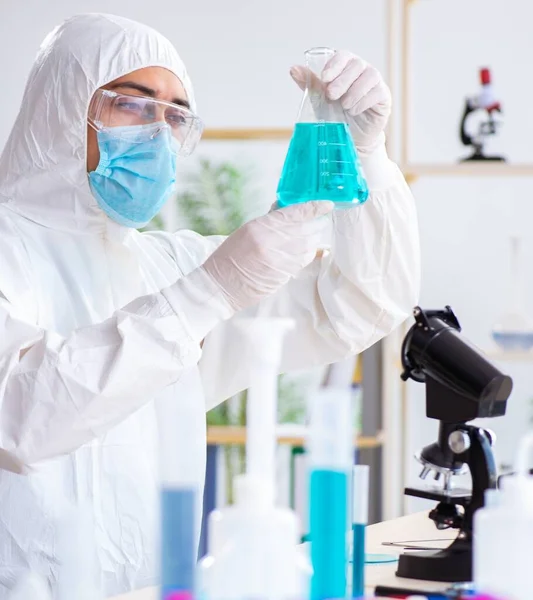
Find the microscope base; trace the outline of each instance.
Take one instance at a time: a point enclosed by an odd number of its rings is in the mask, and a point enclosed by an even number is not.
[[[498,156],[488,156],[478,153],[476,153],[468,157],[460,160],[461,163],[468,162],[505,162],[508,160],[504,157]]]
[[[398,569],[396,575],[404,578],[431,581],[448,582],[470,582],[472,578],[472,544],[457,539],[450,547],[444,550],[436,551],[411,552],[400,556]]]

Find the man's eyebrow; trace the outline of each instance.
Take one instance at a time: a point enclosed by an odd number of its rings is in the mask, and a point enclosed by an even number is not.
[[[133,89],[139,92],[148,97],[155,98],[157,94],[155,90],[147,86],[131,81],[124,81],[122,82],[116,83],[110,86],[110,89],[125,88]],[[175,97],[171,102],[180,106],[190,109],[190,104],[186,99]]]
[[[186,100],[181,98],[177,98],[177,97],[172,100],[172,103],[177,105],[181,106],[190,110],[190,103]]]

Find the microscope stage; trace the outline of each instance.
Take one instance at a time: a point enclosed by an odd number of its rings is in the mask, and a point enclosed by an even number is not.
[[[410,488],[405,488],[404,494],[410,496],[441,502],[447,502],[456,505],[458,504],[464,506],[470,503],[471,497],[471,491],[463,488],[458,488],[446,491],[444,490],[432,489]]]

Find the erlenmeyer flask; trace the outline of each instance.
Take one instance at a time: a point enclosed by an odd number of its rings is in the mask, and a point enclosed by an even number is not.
[[[337,207],[349,207],[365,202],[369,194],[367,183],[352,139],[346,117],[339,101],[326,100],[325,85],[321,80],[321,75],[325,66],[335,53],[332,48],[320,47],[311,49],[305,52],[306,64],[308,70],[305,92],[285,161],[277,192],[278,205],[281,207],[313,200],[329,200],[335,202]]]
[[[500,316],[492,329],[492,336],[495,342],[505,351],[527,351],[533,348],[533,322],[525,310],[524,277],[521,252],[521,239],[517,236],[511,236],[511,279],[509,288],[510,294],[508,310]]]

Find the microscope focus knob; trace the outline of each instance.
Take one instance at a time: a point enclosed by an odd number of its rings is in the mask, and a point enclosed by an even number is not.
[[[448,440],[448,444],[451,450],[456,454],[461,454],[467,451],[471,447],[471,442],[470,438],[466,432],[459,430],[457,430],[452,432],[449,436]]]

